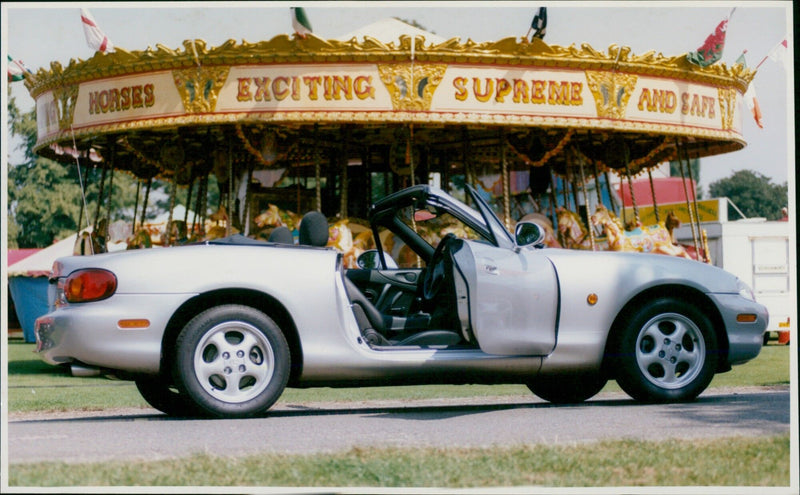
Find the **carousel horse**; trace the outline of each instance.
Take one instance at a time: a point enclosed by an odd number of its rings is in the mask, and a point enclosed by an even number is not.
[[[147,248],[152,248],[152,241],[149,233],[147,229],[141,228],[132,237],[127,240],[127,250]]]
[[[661,223],[649,226],[640,226],[630,231],[623,230],[621,221],[602,205],[598,205],[597,209],[591,217],[592,224],[601,227],[607,238],[608,250],[652,253],[683,257],[691,260],[691,258],[682,246],[673,244],[672,233]],[[674,226],[674,218],[670,224]]]
[[[578,214],[561,207],[556,210],[557,218],[558,230],[562,237],[564,243],[563,247],[569,249],[578,249],[587,250],[591,249],[591,242],[588,229],[584,225]]]

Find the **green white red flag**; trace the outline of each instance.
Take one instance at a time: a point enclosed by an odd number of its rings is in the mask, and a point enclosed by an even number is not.
[[[305,38],[307,34],[312,33],[312,28],[303,8],[301,7],[290,7],[293,28],[299,37]]]
[[[114,46],[113,44],[99,27],[93,17],[87,9],[83,8],[81,10],[81,21],[88,46],[96,51],[103,53],[114,51]]]
[[[763,123],[761,110],[758,102],[754,82],[751,81],[743,97],[744,102],[750,111],[758,127],[763,129]],[[736,63],[742,65],[745,69],[747,66],[745,56],[746,50],[737,58]]]
[[[713,33],[708,36],[703,44],[695,51],[687,54],[687,60],[692,63],[701,67],[706,67],[718,61],[722,56],[727,28],[729,20],[735,10],[735,7],[728,16],[719,23]]]
[[[8,69],[7,67],[8,81],[9,83],[23,80],[27,74],[32,74],[30,70],[19,60],[15,60],[8,54]]]

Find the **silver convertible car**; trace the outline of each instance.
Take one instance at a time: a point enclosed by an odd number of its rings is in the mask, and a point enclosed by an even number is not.
[[[75,374],[106,373],[134,381],[147,402],[167,414],[242,418],[265,413],[288,387],[347,387],[421,384],[524,383],[535,395],[555,403],[577,403],[596,395],[611,378],[635,400],[650,402],[688,401],[701,394],[716,374],[758,356],[769,317],[766,308],[754,300],[752,290],[730,273],[709,265],[675,257],[634,253],[576,251],[543,247],[544,230],[537,223],[519,222],[512,236],[474,189],[466,188],[472,208],[435,187],[419,185],[389,195],[372,206],[369,218],[377,249],[362,254],[357,269],[345,269],[341,253],[325,246],[329,232],[325,217],[308,214],[300,224],[300,245],[253,240],[239,235],[194,245],[61,258],[55,263],[51,277],[51,311],[36,321],[37,351],[47,363],[70,366]]]

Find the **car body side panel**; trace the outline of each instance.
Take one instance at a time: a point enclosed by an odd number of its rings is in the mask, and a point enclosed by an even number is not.
[[[541,373],[556,373],[569,371],[598,369],[602,362],[607,339],[615,319],[624,306],[638,294],[650,288],[663,285],[684,285],[709,295],[712,291],[731,291],[736,287],[735,277],[715,267],[701,263],[667,256],[612,252],[587,254],[579,251],[559,249],[542,249],[552,261],[558,273],[563,301],[570,301],[561,313],[558,334],[558,342],[554,352],[545,358]],[[592,306],[586,298],[591,294],[596,294],[598,302]]]

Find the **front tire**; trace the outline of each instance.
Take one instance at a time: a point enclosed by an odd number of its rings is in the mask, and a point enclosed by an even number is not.
[[[287,342],[279,327],[265,314],[251,307],[231,304],[211,308],[198,315],[187,324],[178,336],[176,343],[175,376],[178,386],[204,411],[216,417],[235,418],[250,417],[264,412],[276,402],[288,382],[290,363],[290,354]]]
[[[136,378],[135,384],[139,392],[148,404],[154,408],[171,416],[183,417],[200,415],[201,412],[196,405],[186,394],[171,386],[161,377]]]
[[[549,402],[556,404],[575,404],[583,402],[594,396],[602,390],[607,383],[607,379],[599,372],[592,374],[586,374],[555,376],[543,376],[535,378],[526,385],[535,395]]]
[[[709,318],[696,307],[681,300],[670,298],[661,298],[646,303],[627,316],[615,347],[615,365],[617,381],[622,389],[636,400],[647,402],[673,402],[693,400],[706,389],[713,377],[718,364],[718,348],[716,336]]]

